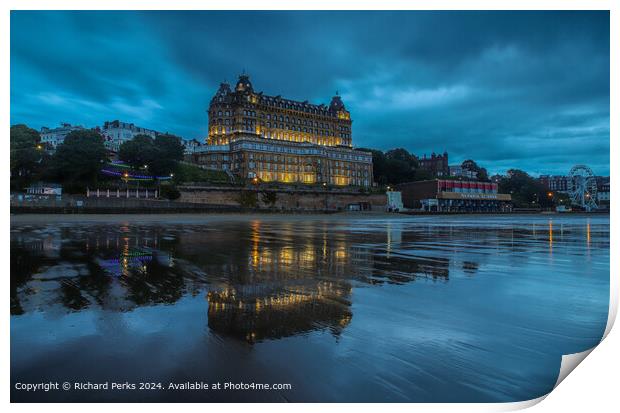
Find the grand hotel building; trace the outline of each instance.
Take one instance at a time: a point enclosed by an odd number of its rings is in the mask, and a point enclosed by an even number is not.
[[[228,83],[222,83],[209,105],[209,133],[205,144],[191,155],[192,161],[207,168],[228,170],[244,178],[257,178],[266,182],[274,181],[294,183],[372,186],[372,153],[352,149],[352,143],[350,114],[339,96],[334,96],[329,106],[322,104],[318,105],[286,99],[279,96],[268,96],[260,92],[255,92],[247,75],[241,75],[233,91]]]

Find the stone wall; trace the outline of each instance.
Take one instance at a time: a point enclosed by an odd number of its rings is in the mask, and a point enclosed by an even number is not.
[[[26,199],[23,194],[11,194],[11,213],[99,213],[103,214],[136,213],[146,214],[155,213],[182,213],[186,212],[197,213],[222,212],[243,212],[247,210],[236,205],[217,205],[201,203],[194,204],[186,202],[172,201],[161,199],[146,199],[106,197],[89,197],[77,195],[47,196],[33,196]]]
[[[352,191],[332,190],[298,190],[276,189],[258,189],[258,208],[269,208],[262,200],[262,191],[276,192],[276,202],[273,208],[288,210],[345,210],[349,204],[366,203],[374,210],[384,210],[387,203],[387,196],[383,194],[366,194]],[[178,188],[181,193],[180,202],[201,203],[215,205],[226,205],[238,207],[241,191],[254,191],[256,190],[236,187],[183,187]]]

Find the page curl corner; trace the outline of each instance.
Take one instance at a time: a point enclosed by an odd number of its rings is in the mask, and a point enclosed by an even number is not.
[[[582,352],[563,355],[562,359],[559,373],[558,378],[553,388],[554,390],[583,360],[597,347],[595,346],[591,348]]]

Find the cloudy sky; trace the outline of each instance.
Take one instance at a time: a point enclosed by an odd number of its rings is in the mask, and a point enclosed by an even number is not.
[[[327,103],[337,90],[352,114],[354,146],[384,149],[403,147],[416,154],[448,151],[451,165],[471,157],[494,173],[517,167],[532,173],[566,173],[574,163],[587,163],[597,175],[609,174],[609,14],[603,12],[45,12],[11,12],[11,124],[24,123],[35,128],[66,122],[92,127],[116,119],[202,141],[207,133],[207,105],[221,81],[235,82],[242,69],[250,75],[255,90],[314,103]]]

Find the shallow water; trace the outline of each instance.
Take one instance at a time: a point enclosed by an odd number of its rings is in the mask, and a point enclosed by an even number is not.
[[[167,389],[169,382],[287,383],[293,388],[284,390],[213,390],[207,391],[141,390],[23,392],[12,389],[12,401],[227,401],[416,402],[515,401],[535,398],[551,390],[557,378],[562,354],[584,351],[600,342],[607,320],[609,296],[609,216],[446,216],[393,218],[345,217],[264,219],[259,217],[201,223],[200,219],[177,222],[42,223],[14,222],[11,227],[11,383],[67,382],[155,382]]]

